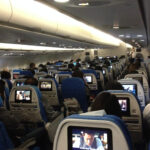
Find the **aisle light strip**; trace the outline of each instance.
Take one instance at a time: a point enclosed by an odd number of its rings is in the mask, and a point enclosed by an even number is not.
[[[35,24],[40,28],[44,28],[43,30],[49,31],[50,29],[53,33],[55,29],[56,31],[56,33],[59,34],[63,34],[67,36],[83,39],[84,40],[85,39],[88,41],[94,42],[102,44],[117,46],[120,46],[120,42],[124,42],[116,38],[94,27],[88,25],[69,16],[62,13],[51,7],[37,1],[25,0],[11,0],[13,8],[21,11],[25,14],[20,14],[23,15],[26,19],[29,18],[29,19],[33,18],[33,23],[34,21],[34,20],[39,19],[39,24]],[[16,23],[14,18],[14,20],[13,21],[13,16],[9,22]],[[14,14],[16,19],[18,19],[19,14],[15,13],[17,14]],[[67,26],[65,30],[64,28],[65,24]],[[18,20],[20,21],[19,24],[23,21],[22,20]],[[30,11],[30,17],[28,14]],[[74,30],[76,30],[77,32],[76,34]],[[71,31],[72,27],[74,29]],[[42,26],[41,24],[42,21]]]
[[[52,47],[40,46],[26,45],[16,44],[4,43],[0,43],[0,49],[5,50],[28,50],[43,51],[54,51],[52,50],[58,51],[56,50],[60,51],[58,50],[63,51],[71,51],[69,50],[74,51],[81,51],[86,49],[80,48],[66,48]]]

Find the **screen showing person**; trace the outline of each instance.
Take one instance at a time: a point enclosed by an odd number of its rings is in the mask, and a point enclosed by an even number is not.
[[[15,97],[15,102],[19,102],[18,103],[20,102],[25,103],[31,103],[31,91],[29,90],[16,90]]]
[[[111,150],[112,148],[112,135],[111,130],[107,129],[95,128],[86,128],[86,129],[83,127],[72,127],[72,126],[68,128],[68,144],[69,142],[68,149],[71,150],[86,150],[84,149],[93,150]]]
[[[143,78],[141,77],[133,77],[133,79],[138,80],[141,84],[143,87]]]
[[[84,76],[85,81],[88,83],[92,83],[92,76],[86,75],[88,76]]]
[[[16,86],[24,86],[24,82],[18,81],[17,83],[16,81]]]
[[[59,76],[59,84],[62,84],[62,81],[65,79],[69,78],[69,76]]]
[[[44,81],[40,82],[40,90],[47,91],[51,91],[52,89],[52,82],[50,81]]]
[[[121,97],[123,98],[119,97],[118,96],[118,101],[120,105],[123,117],[124,116],[129,116],[130,114],[130,105],[129,98],[127,98]]]
[[[124,89],[125,90],[126,90],[133,93],[135,95],[137,95],[137,88],[135,84],[122,84],[122,85]]]

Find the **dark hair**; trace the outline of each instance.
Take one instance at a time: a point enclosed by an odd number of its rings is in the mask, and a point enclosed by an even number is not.
[[[33,77],[30,77],[25,80],[25,85],[29,85],[38,86],[38,80],[37,79]]]
[[[103,109],[105,110],[107,114],[119,116],[117,117],[121,117],[122,115],[121,110],[117,97],[115,95],[111,94],[108,92],[101,92],[103,93],[99,93],[96,97],[95,100],[91,106],[91,110],[94,111]]]
[[[29,67],[31,68],[29,69],[34,69],[35,67],[35,63],[30,63]]]
[[[1,78],[4,79],[10,79],[11,78],[11,74],[10,73],[6,71],[2,71],[1,74]]]
[[[5,82],[2,80],[0,80],[0,96],[1,96],[3,101],[4,101],[4,97],[5,87]]]
[[[105,87],[105,90],[124,90],[124,89],[121,84],[122,83],[120,83],[116,81],[110,81],[112,82],[108,82]]]
[[[78,77],[83,79],[83,75],[84,76],[82,71],[80,70],[76,70],[72,73],[72,77]]]

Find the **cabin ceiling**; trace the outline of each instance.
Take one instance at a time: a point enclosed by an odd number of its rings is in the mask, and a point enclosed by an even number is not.
[[[86,23],[104,31],[113,35],[132,45],[136,46],[137,43],[143,47],[147,47],[150,42],[150,23],[149,25],[150,18],[150,14],[148,6],[150,6],[150,0],[70,0],[70,2],[63,4],[57,3],[52,0],[37,0],[48,5],[51,5],[56,8],[60,11],[69,15]],[[19,29],[15,27],[10,27],[5,25],[1,23],[0,26],[0,43],[13,43],[35,45],[51,46],[55,47],[78,48],[95,48],[99,47],[103,48],[105,46],[94,45],[87,43],[77,41],[60,37],[33,32],[22,29]],[[91,5],[87,6],[79,6],[78,4],[82,2],[87,2]],[[119,26],[119,29],[114,29],[113,26]],[[142,4],[142,8],[140,4]]]

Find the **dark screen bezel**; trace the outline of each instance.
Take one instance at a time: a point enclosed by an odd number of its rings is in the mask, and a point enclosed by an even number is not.
[[[74,129],[85,130],[85,127],[77,126],[69,126],[67,130],[68,140],[68,150],[74,150],[79,149],[77,150],[82,150],[84,149],[74,148],[72,147],[73,143],[72,145],[72,130]],[[86,126],[86,130],[94,130],[92,131],[97,130],[102,130],[103,132],[107,132],[108,134],[108,142],[109,142],[108,146],[108,150],[113,150],[113,146],[112,142],[113,144],[112,137],[112,131],[110,129],[102,128],[87,127]]]
[[[32,103],[32,94],[31,90],[16,90],[15,93],[15,103]],[[18,100],[17,97],[17,91],[30,91],[30,100]]]

